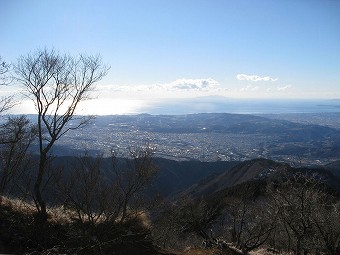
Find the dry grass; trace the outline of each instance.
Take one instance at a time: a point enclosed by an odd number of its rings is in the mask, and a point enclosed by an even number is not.
[[[151,223],[148,215],[146,212],[141,212],[137,214],[137,219],[141,222],[142,226],[149,229],[151,227]]]
[[[266,248],[260,248],[254,251],[250,252],[250,255],[293,255],[296,253],[290,252],[275,252],[275,253],[271,251]]]
[[[16,212],[29,216],[31,216],[36,212],[36,208],[34,204],[29,202],[14,198],[2,197],[2,205],[3,205],[10,208],[15,212]],[[48,207],[47,210],[49,216],[48,221],[61,224],[66,224],[71,222],[72,218],[76,217],[76,213],[74,211],[66,209],[62,206],[57,206],[53,207]]]
[[[29,215],[33,215],[33,212],[34,214],[36,208],[35,207],[33,204],[34,203],[29,203],[19,199],[12,198],[8,198],[3,196],[2,199],[2,205],[6,206],[12,209],[13,211],[23,213],[21,214]]]
[[[177,255],[213,255],[218,254],[218,250],[214,249],[210,249],[196,248],[187,248],[182,252],[174,253]]]
[[[66,225],[73,222],[78,216],[75,211],[66,208],[62,206],[56,206],[54,207],[48,207],[48,213],[49,217],[48,220],[50,223],[62,225]],[[10,198],[6,197],[2,197],[2,205],[10,208],[13,212],[17,212],[27,216],[33,216],[36,211],[36,208],[34,204],[18,199]],[[159,253],[161,254],[184,255],[211,255],[230,254],[234,254],[231,250],[227,253],[223,253],[218,247],[211,249],[206,249],[194,247],[188,247],[183,251],[177,252],[171,251],[171,253]],[[292,255],[292,253],[282,252],[275,252],[265,248],[261,248],[256,250],[249,253],[249,255]],[[150,226],[150,222],[147,213],[143,212],[140,212],[135,215],[144,228],[148,229]],[[235,254],[241,254],[241,251],[235,249]],[[103,215],[103,219],[99,219],[98,223],[99,222],[104,221],[105,217]]]
[[[22,254],[32,252],[38,252],[40,254],[52,254],[50,251],[57,249],[53,254],[57,254],[61,253],[65,254],[72,253],[76,250],[83,250],[87,254],[111,254],[113,249],[119,254],[161,254],[153,243],[151,238],[149,238],[148,229],[150,222],[147,214],[140,212],[136,215],[136,218],[128,219],[126,223],[106,221],[105,217],[99,219],[97,223],[101,223],[94,226],[86,223],[80,225],[77,220],[78,216],[74,210],[60,206],[47,208],[48,216],[48,221],[44,224],[36,224],[35,220],[36,208],[34,204],[22,201],[23,200],[3,197],[0,206],[0,214],[2,222],[0,232],[0,253]]]
[[[78,217],[76,213],[76,212],[73,211],[62,206],[56,206],[54,207],[49,207],[47,210],[49,216],[48,221],[60,224],[67,224],[72,222],[74,218],[76,218]]]
[[[211,255],[228,254],[232,254],[230,251],[227,253],[220,252],[222,251],[217,248],[212,249],[194,248],[189,248],[191,247],[187,248],[184,251],[180,252],[176,252],[172,254],[179,255]],[[278,252],[278,253],[271,251],[266,248],[261,248],[254,251],[249,252],[249,255],[292,255],[295,253],[291,252]],[[243,253],[241,251],[235,248],[235,252],[236,250],[239,254]]]
[[[52,223],[63,224],[68,224],[72,222],[80,216],[73,210],[68,209],[63,206],[54,206],[47,208],[48,217],[48,221]],[[4,197],[3,195],[1,204],[8,207],[12,210],[28,216],[32,216],[36,212],[36,208],[34,204],[19,199]],[[151,224],[147,213],[143,212],[138,212],[140,213],[136,213],[135,217],[141,222],[144,227],[149,228]],[[104,222],[107,218],[103,215],[99,217],[97,223]],[[87,220],[86,215],[82,215],[82,219],[85,223]]]

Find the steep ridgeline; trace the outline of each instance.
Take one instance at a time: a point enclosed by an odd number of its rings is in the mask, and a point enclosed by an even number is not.
[[[339,171],[338,165],[333,167],[332,170],[330,166],[322,168],[295,168],[285,163],[281,163],[266,159],[252,159],[254,160],[245,161],[235,166],[229,171],[220,174],[216,176],[211,176],[200,181],[181,193],[182,196],[198,197],[211,196],[223,193],[229,193],[234,195],[238,193],[242,193],[246,187],[249,191],[249,196],[257,196],[265,192],[266,184],[271,180],[279,180],[279,179],[297,172],[305,173],[310,175],[314,175],[332,189],[340,190],[340,180],[338,175]]]

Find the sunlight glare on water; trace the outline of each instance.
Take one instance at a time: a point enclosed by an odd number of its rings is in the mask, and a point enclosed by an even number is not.
[[[142,100],[132,99],[117,99],[111,98],[113,99],[96,99],[87,101],[82,103],[81,111],[78,113],[81,114],[106,115],[123,114],[133,114],[141,112],[141,110],[147,106],[146,102]]]
[[[134,114],[138,113],[143,112],[143,109],[146,109],[148,105],[146,101],[134,99],[121,99],[113,98],[111,99],[96,99],[85,101],[80,103],[76,114],[83,115],[104,115],[127,114]],[[15,114],[19,112],[21,114],[37,114],[37,112],[32,101],[30,100],[22,100],[9,111]]]

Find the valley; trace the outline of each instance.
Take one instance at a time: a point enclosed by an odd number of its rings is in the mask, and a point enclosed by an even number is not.
[[[128,148],[142,145],[148,142],[156,148],[156,157],[178,160],[221,161],[242,161],[257,158],[266,158],[286,162],[297,165],[323,165],[339,159],[340,151],[340,114],[336,113],[300,114],[255,115],[206,113],[206,114],[172,115],[123,115],[99,116],[88,126],[75,132],[70,132],[63,137],[56,146],[54,153],[61,156],[78,154],[86,149],[94,154],[102,153],[107,157],[112,149],[124,155]]]

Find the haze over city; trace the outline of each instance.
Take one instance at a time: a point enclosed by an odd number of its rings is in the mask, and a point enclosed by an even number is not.
[[[1,0],[0,5],[1,55],[5,61],[15,63],[18,57],[43,48],[54,49],[60,52],[75,55],[82,53],[101,55],[104,63],[110,66],[109,74],[98,83],[93,95],[94,99],[84,103],[79,113],[104,114],[121,114],[147,112],[163,113],[167,107],[175,107],[177,102],[185,103],[176,107],[192,107],[193,101],[200,104],[190,112],[221,111],[214,103],[229,103],[236,99],[269,99],[340,99],[340,1],[150,1],[37,1]],[[16,113],[34,113],[34,106],[29,100],[22,98],[21,104],[12,110]],[[5,95],[21,89],[13,83],[10,87],[1,88],[1,94]]]

